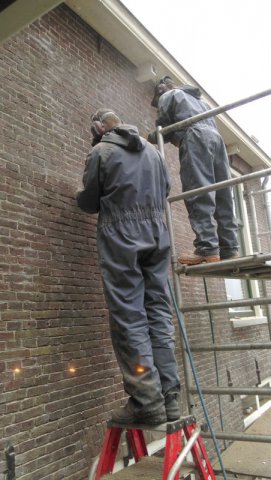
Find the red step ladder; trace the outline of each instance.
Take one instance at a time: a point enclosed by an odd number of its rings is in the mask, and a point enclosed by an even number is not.
[[[136,463],[143,457],[148,456],[147,448],[144,437],[143,430],[166,432],[166,442],[162,480],[167,480],[172,467],[176,463],[176,467],[182,451],[182,431],[188,443],[184,447],[183,452],[185,456],[191,451],[194,463],[194,467],[199,476],[200,480],[215,480],[215,475],[203,444],[198,427],[197,428],[195,417],[189,416],[176,421],[157,426],[139,425],[124,425],[108,422],[106,433],[94,480],[99,480],[106,474],[112,473],[114,466],[120,440],[121,434],[126,429],[129,444]],[[181,466],[179,465],[173,478],[179,480]]]

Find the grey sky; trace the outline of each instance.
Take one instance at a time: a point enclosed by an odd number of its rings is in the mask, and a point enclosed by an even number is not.
[[[271,63],[270,59],[271,33],[270,23],[271,15],[271,0],[162,0],[122,0],[122,2],[179,62],[214,99],[220,105],[225,104],[262,91],[271,88]],[[259,141],[259,146],[271,156],[271,132],[269,115],[271,114],[271,96],[257,101],[229,112],[230,116],[250,135],[254,135]]]

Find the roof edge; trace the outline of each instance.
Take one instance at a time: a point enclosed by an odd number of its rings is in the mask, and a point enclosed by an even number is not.
[[[199,87],[203,94],[204,99],[208,102],[211,108],[219,106],[215,101],[201,86],[143,25],[119,0],[101,0],[94,2],[89,2],[89,0],[66,0],[66,4],[95,30],[101,35],[132,63],[138,67],[146,62],[151,62],[155,65],[158,79],[167,73],[177,82],[182,84],[189,83]],[[263,168],[271,166],[271,159],[229,115],[222,113],[217,118],[217,123],[226,144],[237,144],[240,152],[239,154],[249,165],[255,169]]]

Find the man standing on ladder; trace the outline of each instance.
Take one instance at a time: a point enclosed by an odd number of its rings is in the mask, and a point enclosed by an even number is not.
[[[194,253],[183,255],[178,259],[179,263],[190,265],[213,262],[234,258],[238,256],[237,225],[234,214],[233,201],[230,187],[200,195],[185,200],[191,226],[196,236],[194,242]],[[221,136],[218,131],[214,118],[207,118],[182,129],[165,135],[164,142],[170,142],[179,148],[180,172],[183,192],[220,182],[231,178],[228,158],[225,145]],[[169,76],[164,76],[156,86],[151,106],[158,108],[158,116],[155,125],[165,127],[188,118],[209,110],[209,106],[201,99],[201,93],[199,89],[189,85],[177,87]],[[156,132],[152,132],[147,139],[152,143],[157,143]]]
[[[99,212],[97,232],[97,245],[106,299],[110,315],[110,328],[113,347],[123,376],[124,388],[129,397],[127,405],[114,411],[112,417],[113,422],[124,424],[145,423],[151,425],[177,420],[180,416],[179,401],[180,385],[174,351],[174,329],[167,287],[167,281],[170,259],[170,246],[168,232],[163,219],[166,201],[170,186],[167,171],[160,153],[144,139],[139,136],[137,128],[130,125],[123,125],[115,113],[107,109],[99,109],[93,117],[93,149],[87,158],[83,179],[84,190],[77,195],[77,202],[81,209],[92,214]]]

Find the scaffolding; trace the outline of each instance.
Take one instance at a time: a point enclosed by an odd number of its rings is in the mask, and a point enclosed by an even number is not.
[[[208,311],[210,316],[214,310],[238,307],[252,307],[259,305],[265,305],[270,340],[271,338],[271,317],[269,307],[271,299],[267,292],[266,280],[271,280],[271,253],[261,254],[261,238],[270,234],[270,215],[268,231],[259,233],[254,196],[262,194],[266,195],[270,190],[264,189],[250,192],[247,197],[250,206],[252,227],[255,234],[256,253],[248,256],[217,262],[190,266],[186,265],[180,265],[177,260],[172,207],[174,203],[194,196],[228,187],[264,177],[266,180],[271,174],[271,168],[266,169],[214,184],[169,197],[166,209],[166,217],[170,239],[172,255],[171,259],[174,290],[178,308],[182,315],[191,312],[197,312]],[[262,296],[253,298],[209,303],[206,277],[214,277],[251,280],[258,280],[262,282]],[[157,126],[157,135],[158,147],[164,160],[165,156],[163,136],[193,124],[199,121],[219,114],[271,94],[271,89],[224,106],[215,108],[203,113],[166,127]],[[200,305],[183,305],[180,279],[180,275],[202,277],[204,282],[206,299],[206,304]],[[271,350],[271,342],[230,344],[216,344],[213,337],[211,344],[198,344],[191,347],[192,352],[214,352],[214,358],[216,363],[215,352],[230,351],[265,350]],[[225,387],[216,386],[200,389],[204,395],[217,395],[220,406],[220,396],[229,394],[233,400],[235,395],[252,395],[271,396],[271,388],[249,387],[245,388],[229,386]],[[195,401],[194,396],[199,394],[198,389],[194,385],[187,349],[181,335],[182,352],[188,411],[190,415],[195,415]],[[222,425],[222,430],[215,433],[216,439],[236,441],[271,443],[271,436],[250,434],[239,432],[225,432]],[[206,432],[201,435],[210,439],[210,432]],[[232,385],[229,377],[228,385]]]

